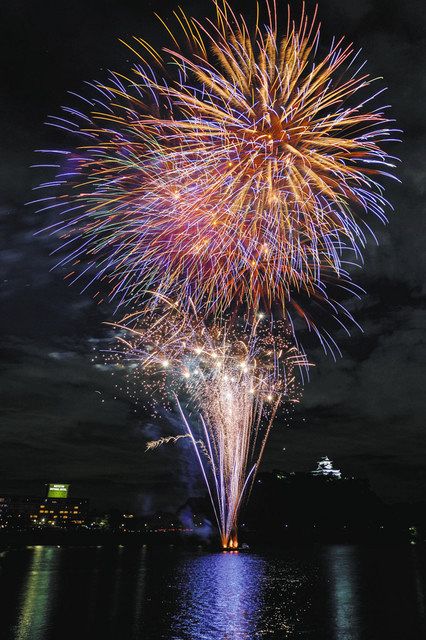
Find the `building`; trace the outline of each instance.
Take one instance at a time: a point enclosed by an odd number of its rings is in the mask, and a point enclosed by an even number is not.
[[[10,498],[2,496],[0,496],[0,528],[4,528],[7,526],[9,518],[10,510]]]
[[[2,515],[4,519],[5,528],[22,529],[26,529],[31,524],[30,515],[36,511],[41,498],[32,496],[6,496],[1,498],[3,506],[2,511]]]
[[[38,503],[29,515],[30,523],[34,526],[57,526],[61,527],[80,526],[85,524],[88,500],[78,500],[66,498],[43,498],[38,500]]]
[[[69,527],[80,526],[85,524],[88,502],[87,500],[77,500],[68,497],[70,484],[52,483],[47,486],[47,497],[40,499],[30,515],[30,523],[34,526],[48,526]]]
[[[341,474],[340,470],[334,468],[331,460],[327,456],[323,456],[317,464],[317,468],[315,470],[311,471],[311,475],[315,477],[320,477],[336,479],[341,479]]]
[[[0,497],[0,517],[3,528],[24,529],[35,527],[59,527],[64,528],[81,526],[85,524],[89,500],[68,498],[69,485],[56,484],[47,485],[46,497],[26,496],[10,496]]]

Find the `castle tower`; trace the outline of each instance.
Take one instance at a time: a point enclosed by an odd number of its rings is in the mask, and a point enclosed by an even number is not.
[[[327,456],[323,456],[317,464],[317,469],[311,471],[311,475],[318,477],[325,477],[337,479],[341,479],[341,474],[340,470],[334,468],[331,460]]]

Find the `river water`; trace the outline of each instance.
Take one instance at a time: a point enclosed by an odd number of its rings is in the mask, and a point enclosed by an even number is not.
[[[105,640],[326,640],[421,640],[426,638],[425,609],[426,574],[426,549],[420,546],[365,547],[349,545],[329,545],[320,547],[305,547],[261,553],[211,553],[201,550],[188,551],[171,547],[70,547],[38,546],[4,550],[0,552],[0,580],[1,596],[0,637],[9,640],[51,640],[101,638]]]

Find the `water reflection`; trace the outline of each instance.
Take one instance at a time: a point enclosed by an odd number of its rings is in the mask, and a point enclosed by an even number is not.
[[[421,629],[423,637],[426,637],[426,614],[425,575],[421,573],[422,559],[417,548],[411,548],[411,561],[413,569],[416,597],[417,608],[419,616],[419,626]]]
[[[330,598],[331,602],[330,611],[331,637],[337,640],[360,640],[360,622],[359,618],[360,590],[360,578],[359,574],[360,560],[357,547],[345,545],[333,545],[326,548],[324,554],[324,569],[329,579]]]
[[[0,636],[13,640],[70,640],[100,637],[104,640],[317,640],[415,640],[425,636],[425,551],[419,547],[372,548],[337,545],[326,547],[268,551],[262,554],[232,554],[186,551],[170,548],[94,547],[76,548],[37,547],[11,550],[0,555],[0,588],[2,595],[2,615],[0,619]]]
[[[39,634],[48,625],[54,601],[55,566],[59,559],[59,550],[52,547],[36,546],[33,550],[31,562],[28,570],[20,604],[20,613],[17,622],[15,636],[16,640],[29,640]]]
[[[136,580],[134,592],[134,601],[135,605],[132,629],[134,638],[139,632],[142,637],[143,633],[143,611],[142,604],[146,597],[145,591],[146,573],[146,547],[144,546],[138,554],[136,562]]]
[[[214,638],[226,640],[254,639],[260,612],[262,608],[262,591],[261,587],[265,574],[265,562],[262,558],[235,553],[219,553],[199,557],[195,559],[189,558],[182,568],[180,577],[182,586],[181,600],[182,606],[176,628],[190,640],[210,640]]]

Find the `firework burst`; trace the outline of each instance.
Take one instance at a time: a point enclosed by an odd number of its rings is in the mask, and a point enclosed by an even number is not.
[[[348,264],[360,258],[370,218],[376,217],[384,223],[386,202],[380,180],[391,173],[394,163],[382,146],[393,134],[383,108],[369,107],[382,91],[373,89],[374,79],[364,72],[352,45],[336,39],[326,52],[319,47],[319,25],[303,13],[297,25],[289,16],[280,31],[274,6],[264,3],[269,17],[263,27],[259,16],[253,29],[224,2],[215,2],[216,19],[201,22],[176,12],[180,33],[173,33],[164,22],[171,44],[160,52],[138,37],[126,45],[138,56],[130,78],[115,72],[107,83],[95,83],[96,97],[82,100],[86,110],[66,109],[64,116],[53,121],[86,140],[75,152],[66,152],[67,161],[53,184],[65,190],[57,199],[49,199],[42,208],[57,208],[63,214],[51,231],[61,236],[64,255],[59,264],[70,265],[69,280],[86,279],[86,286],[98,282],[118,304],[146,302],[146,290],[151,290],[150,303],[156,305],[163,295],[179,297],[188,308],[191,299],[201,312],[219,317],[230,305],[251,309],[254,317],[260,308],[287,307],[298,293],[325,301],[329,281],[349,282]]]

